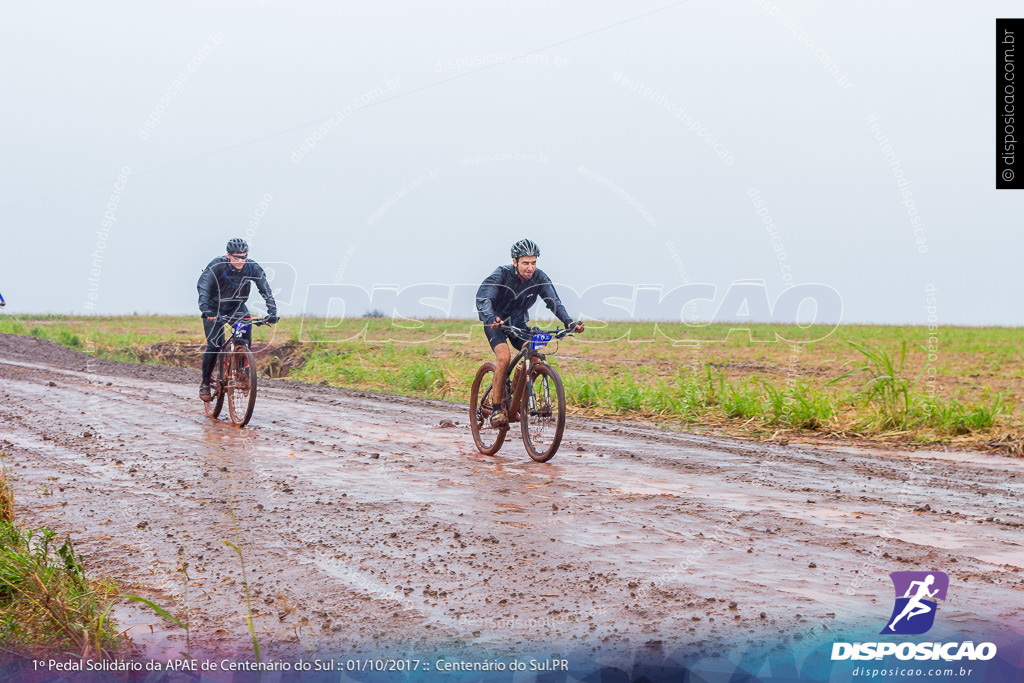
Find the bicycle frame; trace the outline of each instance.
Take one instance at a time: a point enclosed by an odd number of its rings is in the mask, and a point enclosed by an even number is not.
[[[231,324],[232,329],[230,334],[226,339],[220,350],[228,349],[233,350],[236,342],[239,341],[244,344],[245,342],[244,335],[252,326],[251,322],[247,323],[243,321],[238,321]]]
[[[215,385],[218,392],[224,389],[224,377],[225,361],[229,354],[234,351],[238,342],[248,347],[244,340],[244,335],[247,329],[252,327],[266,324],[266,318],[256,319],[246,316],[217,316],[216,321],[219,325],[231,325],[231,333],[225,339],[218,350],[219,357],[216,368],[216,380]]]
[[[236,343],[240,341],[244,344],[244,333],[253,326],[257,326],[266,324],[266,319],[257,319],[249,317],[227,316],[218,316],[216,321],[218,324],[231,326],[231,332],[220,347],[218,352],[222,353],[229,350],[233,350]]]
[[[516,421],[519,413],[521,401],[530,399],[533,391],[532,383],[525,380],[529,377],[536,362],[545,363],[546,355],[539,350],[555,337],[562,338],[570,333],[566,330],[546,331],[540,330],[532,331],[510,326],[502,325],[500,329],[510,332],[526,342],[523,347],[508,364],[506,375],[503,379],[507,385],[517,365],[522,364],[522,369],[516,376],[517,380],[511,392],[508,416],[510,421]],[[548,337],[540,347],[535,348],[535,337],[536,333]],[[546,392],[549,386],[545,383],[544,388]],[[550,397],[545,396],[545,401]]]

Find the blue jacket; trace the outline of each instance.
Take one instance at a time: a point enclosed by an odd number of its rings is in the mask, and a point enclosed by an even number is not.
[[[480,320],[489,325],[498,317],[509,324],[525,328],[529,310],[540,297],[560,321],[567,326],[573,321],[562,304],[548,276],[538,268],[529,280],[524,280],[518,275],[514,264],[506,264],[499,267],[483,281],[476,294],[476,306]]]
[[[245,304],[251,291],[253,281],[266,303],[268,316],[277,316],[277,306],[265,272],[257,262],[249,259],[243,268],[238,270],[231,266],[227,256],[221,256],[211,261],[204,269],[197,283],[200,312],[216,314],[225,309],[237,309]]]

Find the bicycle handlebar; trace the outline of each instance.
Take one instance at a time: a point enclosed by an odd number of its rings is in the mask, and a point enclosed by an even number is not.
[[[551,334],[556,339],[561,339],[565,337],[574,335],[574,328],[567,328],[548,330],[544,330],[540,328],[534,327],[527,329],[517,327],[504,323],[497,328],[512,334],[524,341],[530,341],[533,334]]]
[[[250,318],[246,316],[223,316],[217,315],[214,321],[221,324],[234,324],[240,322],[246,322],[250,324],[258,326],[271,324],[269,321],[269,317],[259,318]]]

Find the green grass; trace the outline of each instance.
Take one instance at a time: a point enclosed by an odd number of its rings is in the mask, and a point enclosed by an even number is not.
[[[607,402],[616,413],[621,413],[641,411],[646,405],[645,401],[647,397],[644,386],[629,376],[624,377],[616,377],[614,381],[609,384],[607,391]]]
[[[13,523],[15,519],[13,490],[9,481],[6,467],[0,461],[0,522]]]
[[[679,374],[672,383],[662,381],[643,384],[628,376],[603,380],[593,375],[569,375],[564,378],[568,405],[612,412],[617,414],[642,413],[661,418],[673,418],[688,422],[722,417],[747,421],[754,420],[759,424],[802,429],[820,429],[828,425],[836,414],[836,397],[801,383],[788,387],[779,387],[762,378],[739,382],[730,381],[724,372],[707,366],[703,374],[691,373]]]
[[[1013,412],[1013,406],[1005,403],[1001,394],[997,394],[988,404],[965,405],[956,399],[944,400],[922,400],[916,405],[915,415],[921,424],[939,429],[953,436],[963,435],[991,429],[995,426],[1000,416]]]
[[[972,403],[955,398],[927,404],[916,379],[906,377],[910,355],[904,338],[895,354],[850,339],[833,345],[832,352],[853,349],[855,358],[830,359],[831,376],[823,379],[775,378],[753,375],[737,377],[729,364],[705,363],[700,371],[680,370],[671,379],[658,373],[656,365],[627,365],[628,372],[614,359],[602,361],[549,357],[562,373],[569,407],[594,414],[634,415],[685,423],[735,421],[780,429],[849,432],[874,435],[915,430],[933,430],[933,438],[971,434],[993,429],[1012,415],[1013,406],[1000,396],[989,403]],[[316,344],[305,365],[290,376],[296,379],[327,380],[334,384],[424,396],[443,396],[465,402],[477,364],[487,357],[486,351],[477,354],[456,351],[452,360],[440,361],[431,345],[389,342],[378,344],[348,341]],[[384,334],[366,325],[367,336]]]
[[[745,381],[741,383],[727,382],[724,377],[720,377],[716,390],[718,402],[722,410],[727,417],[740,419],[746,421],[764,416],[763,401],[761,396],[756,387]]]
[[[940,328],[938,356],[928,357],[929,330],[925,327],[853,325],[834,330],[766,325],[735,329],[728,325],[692,326],[641,321],[589,326],[585,334],[544,349],[563,377],[569,408],[580,414],[629,416],[683,424],[702,423],[754,433],[784,430],[805,430],[853,435],[909,435],[927,442],[999,431],[1022,432],[1014,407],[1023,393],[1024,357],[1021,353],[1017,328]],[[277,327],[254,330],[257,343],[301,343],[304,363],[290,371],[288,379],[408,395],[466,401],[477,365],[492,356],[477,322],[466,320],[424,320],[419,324],[366,317],[338,321],[286,318]],[[31,334],[98,355],[123,360],[140,360],[149,344],[172,342],[195,346],[203,341],[198,317],[143,316],[91,317],[0,315],[0,332]],[[778,339],[821,338],[795,346]],[[925,372],[934,383],[926,388],[920,379]]]
[[[26,328],[21,319],[15,316],[0,316],[0,333],[11,334],[26,334]]]
[[[116,628],[105,616],[118,591],[112,583],[87,580],[81,563],[68,538],[61,543],[53,530],[28,528],[0,520],[0,646],[12,651],[24,653],[52,653],[70,651],[83,658],[106,657],[120,645]]]
[[[773,424],[783,425],[792,423],[793,404],[794,400],[793,396],[788,396],[785,391],[758,377],[758,381],[765,397],[763,411],[766,420]]]
[[[130,642],[108,615],[117,602],[126,599],[146,604],[159,616],[181,627],[188,627],[156,604],[138,596],[120,593],[114,581],[90,579],[68,536],[62,542],[55,531],[45,528],[34,528],[15,522],[13,489],[0,452],[0,647],[8,652],[36,658],[72,654],[83,659],[109,659],[123,653]]]
[[[906,340],[901,344],[899,358],[892,357],[883,349],[870,348],[857,342],[847,341],[864,358],[863,362],[830,382],[832,384],[859,374],[864,382],[860,393],[865,403],[871,410],[871,415],[858,424],[857,428],[872,431],[906,431],[915,418],[911,398],[911,387],[915,382],[903,376],[907,355]]]
[[[692,419],[696,419],[715,404],[713,388],[713,378],[709,365],[706,369],[706,380],[697,373],[691,373],[684,375],[677,375],[676,379],[677,395],[680,402],[680,409],[683,415],[688,415]]]
[[[605,393],[604,384],[597,376],[589,374],[571,374],[562,378],[568,404],[586,408],[595,408],[602,405]]]
[[[836,404],[837,400],[835,396],[820,392],[805,384],[799,383],[791,391],[792,401],[788,415],[788,422],[778,422],[778,424],[785,424],[800,429],[817,430],[826,428],[837,414]]]
[[[411,391],[420,393],[439,392],[445,381],[445,374],[439,363],[428,361],[414,361],[402,371],[405,387]]]

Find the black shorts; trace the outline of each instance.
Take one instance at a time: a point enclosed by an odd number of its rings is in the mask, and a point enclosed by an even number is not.
[[[522,349],[526,342],[518,337],[511,335],[503,330],[499,329],[493,329],[488,325],[484,324],[484,330],[485,334],[492,349],[492,351],[500,344],[510,341],[517,351]]]

